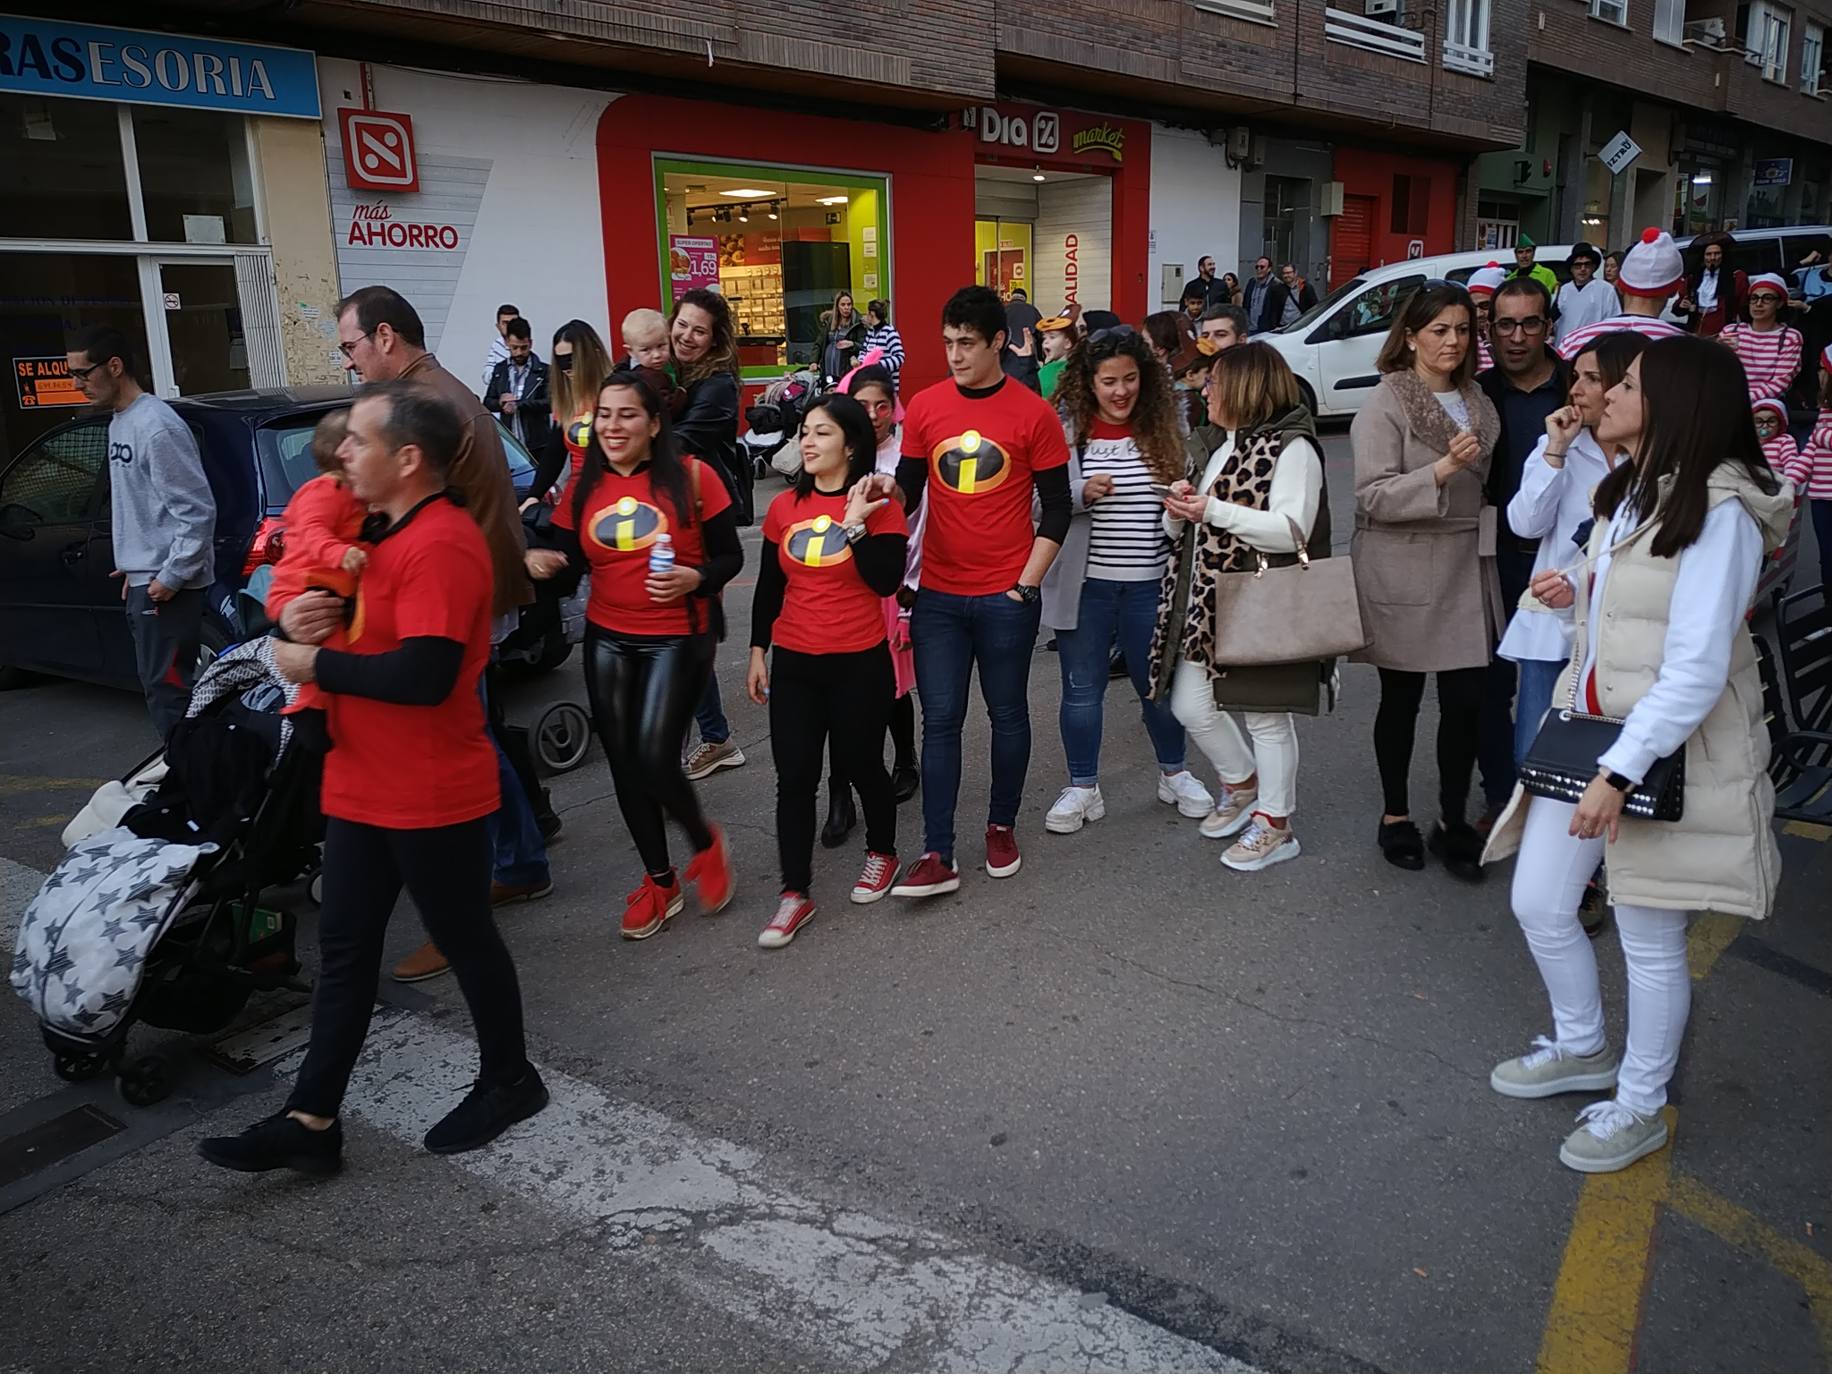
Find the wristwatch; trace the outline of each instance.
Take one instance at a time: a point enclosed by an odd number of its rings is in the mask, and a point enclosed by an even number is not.
[[[868,535],[866,525],[860,524],[843,526],[844,535],[848,546],[855,544]]]
[[[1626,794],[1636,785],[1632,780],[1620,774],[1610,770],[1605,769],[1600,771],[1599,776],[1612,788],[1620,793]]]
[[[1017,593],[1021,600],[1027,605],[1036,603],[1040,598],[1040,587],[1018,583],[1011,590]]]

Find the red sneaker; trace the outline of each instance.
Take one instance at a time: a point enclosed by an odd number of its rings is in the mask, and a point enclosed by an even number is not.
[[[656,933],[684,908],[684,895],[678,879],[673,879],[664,887],[651,876],[645,874],[642,885],[626,899],[626,910],[621,921],[621,936],[629,940],[644,940]]]
[[[723,831],[718,826],[712,826],[713,843],[707,850],[695,855],[687,866],[686,880],[694,884],[703,915],[713,915],[723,910],[730,902],[734,893],[734,876]]]
[[[868,904],[879,900],[889,893],[896,874],[897,864],[895,856],[868,851],[866,862],[860,876],[851,889],[850,900],[857,904]]]
[[[927,852],[903,871],[901,878],[890,888],[891,894],[903,897],[924,897],[957,891],[960,885],[960,876],[957,868],[943,860],[939,853]]]
[[[1015,837],[1013,826],[989,825],[986,832],[986,870],[993,878],[1005,878],[1015,875],[1022,866],[1022,858]]]
[[[799,930],[815,914],[816,908],[805,894],[785,890],[781,895],[778,909],[774,917],[757,938],[759,946],[768,949],[780,948],[789,944]]]

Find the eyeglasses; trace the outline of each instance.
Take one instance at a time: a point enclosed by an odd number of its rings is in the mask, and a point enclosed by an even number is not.
[[[68,369],[70,374],[79,384],[85,382],[93,372],[102,368],[105,364],[95,364],[85,367],[72,367]]]
[[[1762,301],[1777,305],[1783,303],[1784,297],[1768,292],[1756,292],[1747,297],[1750,303]]]
[[[1498,319],[1493,321],[1492,326],[1493,330],[1504,335],[1517,333],[1536,334],[1542,332],[1547,327],[1547,320],[1539,315],[1518,319]]]
[[[363,341],[373,337],[375,330],[363,332],[356,341],[348,342],[339,342],[337,346],[345,358],[352,358],[356,347]]]

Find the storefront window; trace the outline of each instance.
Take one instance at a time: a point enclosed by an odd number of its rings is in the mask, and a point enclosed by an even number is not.
[[[118,114],[111,104],[0,93],[0,236],[35,239],[124,239],[133,237]]]
[[[837,293],[850,293],[861,317],[870,298],[886,298],[893,307],[887,179],[833,173],[656,159],[659,244],[668,312],[677,296],[694,287],[715,288],[729,299],[739,336],[740,359],[746,377],[765,377],[815,362],[817,342]]]
[[[1026,222],[997,219],[978,219],[975,225],[976,236],[975,283],[991,287],[1008,302],[1013,289],[1024,289],[1028,297],[1035,289],[1032,269],[1033,225]]]
[[[1724,173],[1715,163],[1682,161],[1676,181],[1674,218],[1672,232],[1677,236],[1703,233],[1720,228],[1723,217]]]
[[[132,110],[140,180],[145,205],[147,238],[155,242],[251,244],[257,241],[252,178],[249,170],[244,118],[238,115],[138,105]]]

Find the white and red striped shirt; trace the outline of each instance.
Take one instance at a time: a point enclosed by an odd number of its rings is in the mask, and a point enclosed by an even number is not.
[[[1487,339],[1479,335],[1477,337],[1478,361],[1477,372],[1489,371],[1494,365],[1493,357]]]
[[[1627,314],[1619,314],[1582,328],[1558,340],[1556,350],[1562,359],[1569,361],[1594,340],[1610,333],[1628,330],[1640,333],[1653,340],[1684,334],[1685,330],[1661,318]]]
[[[1758,331],[1748,323],[1733,323],[1725,327],[1717,337],[1733,348],[1743,365],[1748,379],[1749,401],[1780,398],[1791,387],[1800,370],[1802,347],[1801,335],[1794,329],[1784,326],[1768,331]]]
[[[1804,497],[1814,500],[1832,500],[1832,407],[1820,411],[1808,442],[1785,468],[1785,473]]]

